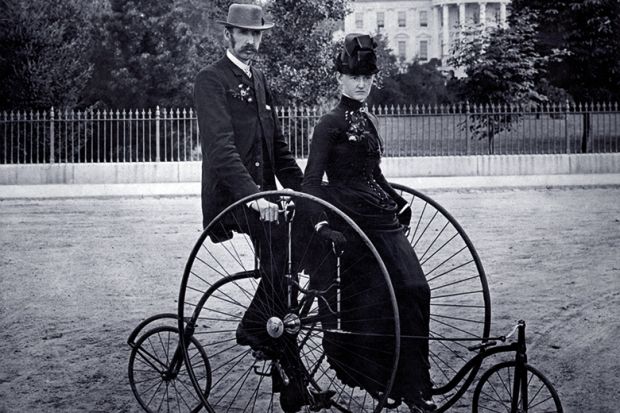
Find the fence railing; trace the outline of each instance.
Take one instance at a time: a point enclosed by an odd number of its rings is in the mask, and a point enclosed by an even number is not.
[[[617,103],[572,104],[564,103],[529,107],[498,105],[383,106],[370,109],[378,116],[380,132],[384,140],[385,156],[437,156],[446,155],[616,152],[620,151],[620,112]],[[116,162],[164,162],[200,160],[201,155],[196,114],[192,109],[157,109],[77,111],[51,109],[47,111],[13,111],[0,113],[0,164]],[[324,112],[318,108],[281,107],[276,109],[283,132],[293,153],[299,158],[306,158],[313,129]]]

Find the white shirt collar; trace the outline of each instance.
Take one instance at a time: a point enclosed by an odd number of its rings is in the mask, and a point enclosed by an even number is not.
[[[230,51],[230,50],[227,49],[226,54],[226,56],[250,78],[252,77],[250,67],[250,65],[244,63],[233,55]]]

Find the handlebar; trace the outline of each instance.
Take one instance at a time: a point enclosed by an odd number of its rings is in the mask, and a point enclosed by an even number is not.
[[[519,320],[515,326],[511,330],[507,335],[503,336],[495,337],[490,337],[486,340],[490,340],[482,343],[467,347],[471,351],[475,351],[491,347],[496,345],[498,341],[504,342],[511,338],[521,328],[525,328],[525,323],[523,320]]]
[[[482,343],[472,346],[467,347],[469,351],[475,351],[483,349],[489,347],[494,346],[498,343],[496,342],[498,341],[493,340]]]

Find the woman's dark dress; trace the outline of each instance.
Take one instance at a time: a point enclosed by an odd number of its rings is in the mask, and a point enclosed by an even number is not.
[[[366,112],[361,103],[343,96],[337,107],[321,118],[314,131],[307,165],[302,186],[303,191],[328,201],[352,218],[368,237],[379,253],[389,273],[398,303],[400,319],[401,336],[428,337],[430,291],[419,262],[397,219],[397,211],[408,203],[392,189],[384,177],[379,166],[382,146],[376,127],[376,117]],[[359,386],[369,391],[382,391],[385,387],[393,358],[393,341],[380,337],[381,333],[393,333],[393,326],[385,318],[390,316],[389,297],[378,265],[371,255],[363,253],[367,247],[337,218],[315,209],[310,214],[313,225],[325,219],[333,229],[343,231],[348,240],[341,260],[342,276],[342,330],[361,331],[369,334],[350,336],[327,333],[323,343],[329,361],[341,380],[351,386]],[[396,379],[391,394],[394,398],[415,398],[421,392],[427,396],[430,388],[427,340],[402,338]],[[325,274],[315,268],[311,273],[315,283],[321,284]],[[330,184],[321,185],[325,171]]]

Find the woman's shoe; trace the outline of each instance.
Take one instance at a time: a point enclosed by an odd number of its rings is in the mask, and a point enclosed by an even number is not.
[[[429,413],[435,411],[437,408],[436,404],[434,403],[432,399],[424,399],[421,395],[413,399],[405,399],[404,401],[410,410],[411,413]]]

